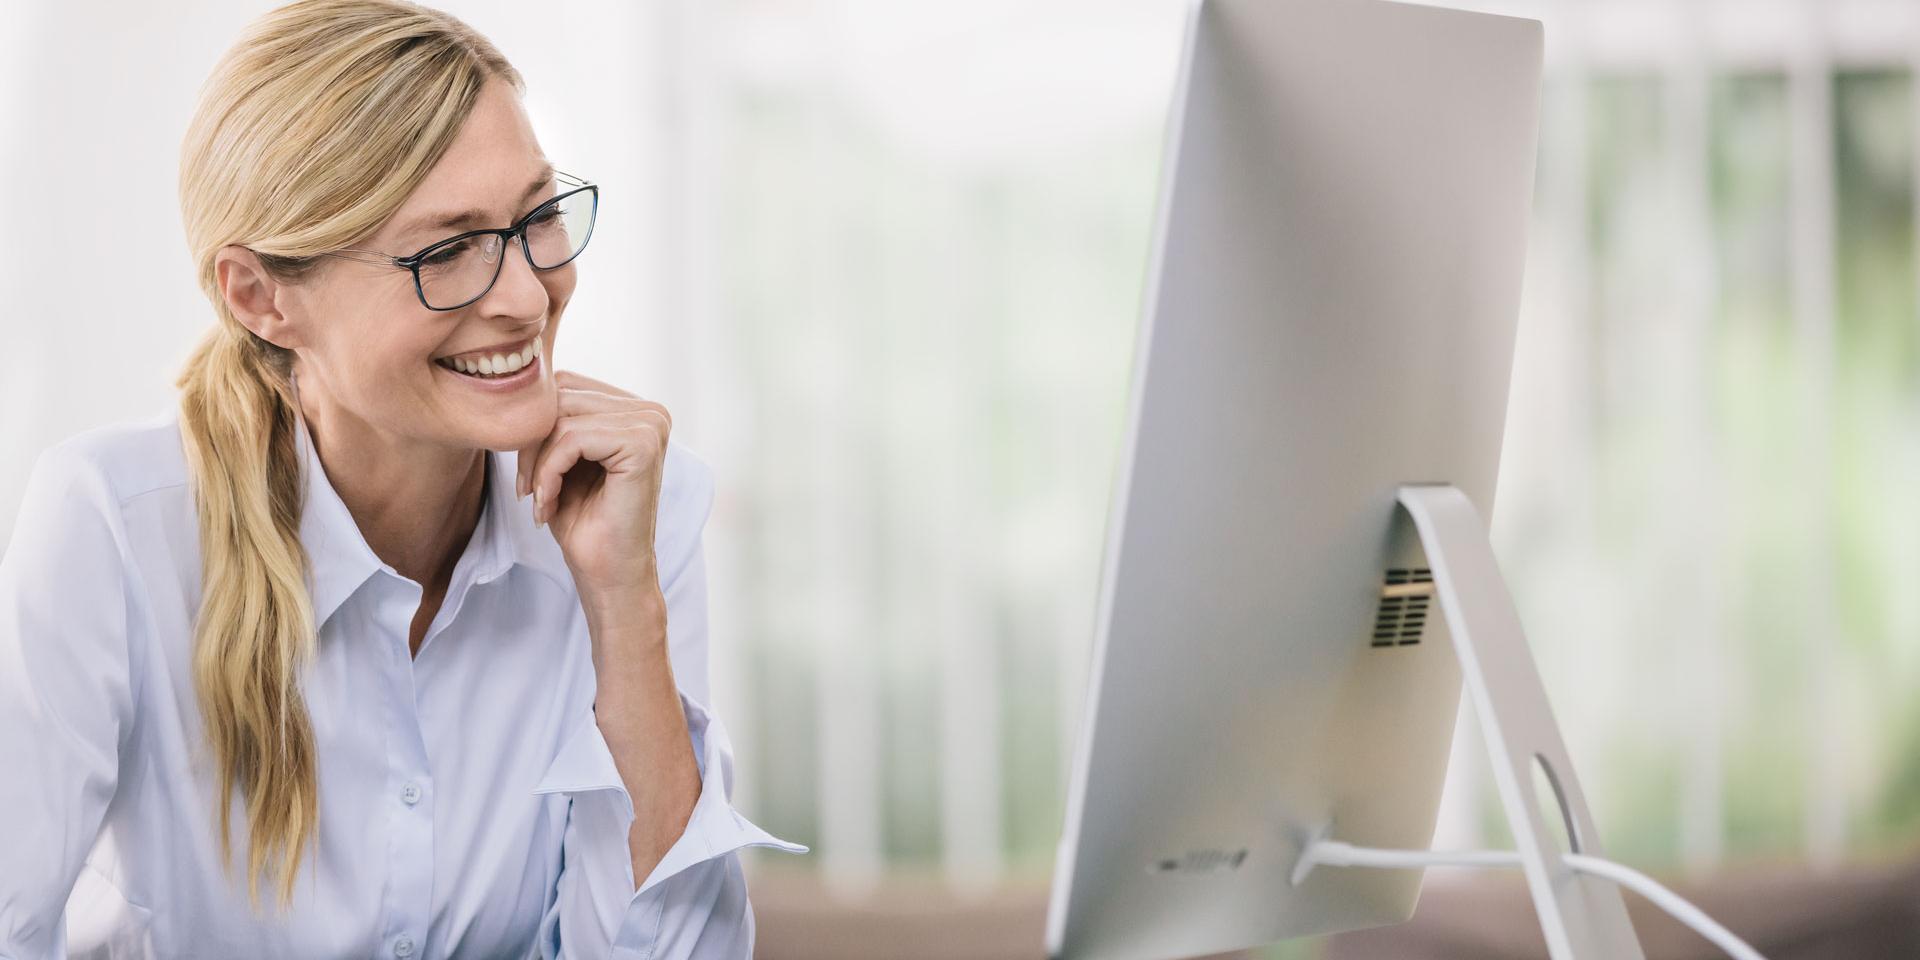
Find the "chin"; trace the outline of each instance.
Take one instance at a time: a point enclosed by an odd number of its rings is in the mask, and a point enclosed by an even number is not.
[[[551,432],[551,422],[546,427],[527,431],[500,432],[491,439],[495,442],[484,444],[490,449],[504,451],[519,450],[544,440]]]
[[[556,418],[549,412],[543,413],[530,411],[525,414],[518,414],[494,419],[473,429],[469,434],[473,446],[498,451],[518,450],[538,442],[550,434]]]

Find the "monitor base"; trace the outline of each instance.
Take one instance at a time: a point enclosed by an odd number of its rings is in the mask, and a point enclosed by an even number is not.
[[[1480,722],[1493,774],[1552,960],[1645,960],[1619,889],[1606,879],[1577,871],[1562,858],[1563,853],[1603,857],[1595,827],[1508,590],[1496,562],[1486,523],[1464,492],[1451,485],[1406,485],[1398,489],[1398,503],[1416,525],[1461,669],[1464,688]],[[1545,817],[1548,810],[1563,821],[1570,849],[1564,851]],[[1553,795],[1541,797],[1540,783],[1546,784]]]

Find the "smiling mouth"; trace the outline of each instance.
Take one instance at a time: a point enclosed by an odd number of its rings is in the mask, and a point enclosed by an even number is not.
[[[455,372],[483,379],[505,378],[520,370],[540,356],[542,350],[540,338],[534,337],[526,346],[515,352],[453,358],[436,358],[433,363]]]

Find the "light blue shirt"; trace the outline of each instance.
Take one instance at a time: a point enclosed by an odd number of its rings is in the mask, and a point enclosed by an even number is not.
[[[757,827],[732,807],[733,755],[725,728],[709,709],[707,591],[701,535],[715,490],[709,467],[675,441],[667,447],[655,550],[667,606],[670,656],[701,775],[701,794],[683,833],[643,882],[635,885],[627,841],[634,808],[592,714],[595,684],[585,617],[558,544],[514,495],[515,453],[488,452],[483,513],[416,656],[409,656],[409,633],[423,590],[375,556],[322,469],[302,421],[297,429],[307,485],[300,534],[311,561],[317,645],[301,681],[316,740],[320,821],[288,912],[275,914],[276,890],[263,879],[260,915],[252,914],[245,889],[247,818],[235,791],[233,880],[221,869],[213,805],[214,777],[191,674],[192,627],[202,585],[198,530],[176,413],[89,430],[51,447],[36,460],[0,572],[0,958],[67,957],[686,958],[739,960],[751,956],[755,923],[737,851],[749,845],[808,852]]]

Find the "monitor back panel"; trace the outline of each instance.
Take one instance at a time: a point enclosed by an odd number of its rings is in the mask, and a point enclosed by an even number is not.
[[[1419,872],[1322,868],[1296,889],[1287,880],[1306,835],[1330,819],[1349,842],[1414,848],[1430,845],[1457,710],[1460,675],[1437,609],[1383,608],[1382,587],[1391,577],[1417,578],[1423,564],[1416,538],[1394,520],[1400,483],[1453,483],[1490,517],[1512,360],[1534,166],[1542,34],[1538,22],[1373,0],[1209,0],[1194,7],[1170,120],[1145,313],[1103,567],[1088,708],[1074,766],[1048,924],[1049,951],[1082,958],[1183,956],[1396,921],[1412,914]]]

